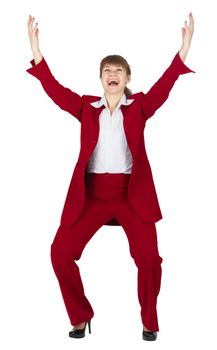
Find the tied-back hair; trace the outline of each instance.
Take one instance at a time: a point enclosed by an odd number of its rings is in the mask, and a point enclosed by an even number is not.
[[[100,77],[101,79],[103,67],[107,64],[111,64],[120,65],[126,70],[127,75],[131,75],[131,69],[128,63],[122,56],[118,55],[108,55],[101,60],[100,65]],[[127,97],[133,94],[131,90],[126,86],[125,85],[124,93],[126,94],[126,98]]]

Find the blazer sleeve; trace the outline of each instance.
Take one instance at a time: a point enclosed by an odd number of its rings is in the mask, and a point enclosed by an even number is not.
[[[157,82],[152,86],[150,90],[146,93],[141,92],[142,96],[142,110],[144,115],[146,119],[150,118],[155,112],[167,99],[172,88],[179,76],[179,75],[184,74],[191,72],[196,73],[186,66],[180,57],[179,53],[178,51],[172,62]]]
[[[65,87],[58,82],[52,74],[46,61],[43,56],[42,59],[36,66],[34,59],[30,61],[32,67],[26,70],[26,72],[37,78],[41,82],[42,86],[47,94],[62,110],[66,111],[72,115],[80,121],[81,121],[82,97],[76,93]]]

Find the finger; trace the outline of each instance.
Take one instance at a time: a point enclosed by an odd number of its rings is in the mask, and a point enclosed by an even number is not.
[[[36,31],[38,27],[38,23],[36,23],[34,27],[34,29],[32,26],[32,31]],[[34,21],[35,18],[33,16],[33,21]],[[32,22],[32,23],[33,23],[33,22]]]
[[[33,22],[35,18],[31,16],[30,16],[28,24],[29,26],[29,30],[33,30],[32,29]]]
[[[194,22],[194,18],[192,12],[190,12],[189,15],[189,22],[195,23]]]
[[[28,24],[29,29],[32,22],[32,17],[33,16],[29,15],[27,24]]]
[[[32,26],[35,19],[35,17],[32,17],[31,25],[32,23]]]
[[[194,19],[192,15],[189,15],[189,28],[193,33],[194,27]]]
[[[37,31],[38,29],[38,24],[37,22],[34,28],[34,31]]]

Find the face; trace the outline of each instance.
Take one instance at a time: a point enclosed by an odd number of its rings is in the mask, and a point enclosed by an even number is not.
[[[111,64],[107,64],[103,67],[102,72],[101,81],[104,89],[106,93],[112,94],[116,94],[123,93],[126,85],[130,80],[130,76],[128,75],[127,75],[126,71],[122,66],[118,65]]]

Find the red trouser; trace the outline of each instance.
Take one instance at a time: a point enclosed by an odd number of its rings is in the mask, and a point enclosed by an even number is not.
[[[51,259],[54,270],[59,283],[63,299],[72,325],[87,321],[94,316],[94,312],[85,294],[78,266],[74,261],[79,259],[85,246],[98,229],[110,219],[115,217],[123,228],[127,236],[130,253],[138,269],[138,297],[141,308],[141,317],[143,325],[150,330],[155,331],[159,331],[157,312],[157,297],[160,290],[161,280],[161,264],[163,259],[159,256],[156,227],[154,222],[144,223],[127,201],[127,190],[130,174],[118,173],[107,173],[101,174],[91,173],[85,178],[86,190],[86,198],[84,206],[79,218],[75,221],[71,227],[60,225],[51,246]]]

